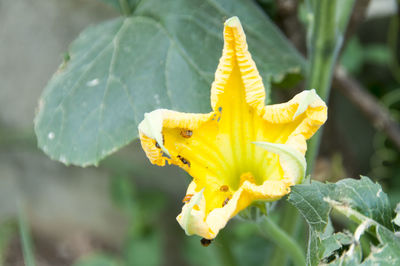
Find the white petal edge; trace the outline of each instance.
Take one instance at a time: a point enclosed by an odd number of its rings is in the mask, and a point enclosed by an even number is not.
[[[306,111],[309,106],[313,106],[312,105],[315,101],[320,100],[322,101],[315,91],[315,89],[310,89],[312,90],[306,90],[295,96],[297,97],[301,97],[298,107],[293,117],[293,119],[302,114]]]
[[[196,219],[198,215],[194,215],[194,213],[202,215],[195,210],[193,210],[194,205],[199,205],[203,197],[203,194],[204,188],[201,190],[193,195],[186,207],[182,213],[182,227],[185,231],[186,235],[190,236],[191,235],[195,232],[195,228],[192,228],[196,223],[197,222],[192,219]]]
[[[268,151],[279,155],[279,161],[284,172],[285,178],[291,179],[295,185],[301,183],[304,178],[306,171],[306,162],[305,158],[301,153],[290,146],[285,144],[281,144],[265,142],[254,142],[252,143]]]
[[[164,118],[163,117],[163,113],[166,109],[157,109],[149,113],[144,113],[144,118],[141,122],[138,127],[139,132],[140,132],[150,138],[154,139],[158,144],[165,154],[167,154],[170,158],[170,155],[168,151],[163,144],[163,134],[162,136],[163,122]]]

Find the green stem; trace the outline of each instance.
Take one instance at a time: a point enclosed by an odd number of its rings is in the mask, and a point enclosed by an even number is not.
[[[299,213],[296,209],[287,202],[286,201],[281,214],[280,221],[281,229],[289,235],[293,236],[297,234],[299,226],[302,222],[300,218]],[[278,266],[287,265],[288,259],[286,255],[286,251],[280,247],[276,246],[271,260],[269,261],[268,265],[273,266]]]
[[[265,235],[278,246],[283,252],[283,258],[286,254],[289,255],[295,265],[300,266],[305,266],[306,262],[303,250],[301,248],[297,242],[286,232],[281,229],[270,217],[266,216],[263,221],[260,222],[260,226],[261,232]],[[284,259],[283,262],[284,263]]]
[[[33,249],[32,244],[32,240],[30,235],[29,228],[25,215],[23,207],[22,208],[20,204],[19,211],[18,220],[20,235],[21,241],[24,260],[26,266],[35,266],[35,261]]]
[[[334,69],[342,43],[345,30],[354,4],[354,0],[325,0],[313,1],[309,0],[308,3],[311,15],[313,19],[311,23],[308,44],[309,62],[310,62],[306,88],[310,89],[315,88],[320,97],[327,102],[328,101]],[[312,172],[319,147],[320,140],[322,133],[321,129],[309,142],[308,150],[306,155],[308,164],[308,174]]]
[[[119,0],[119,3],[122,14],[126,16],[130,16],[131,14],[131,9],[129,4],[127,0]]]

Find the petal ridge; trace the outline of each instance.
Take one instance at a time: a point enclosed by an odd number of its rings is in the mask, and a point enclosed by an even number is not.
[[[249,53],[245,35],[240,20],[236,17],[232,17],[225,22],[224,33],[224,45],[222,57],[220,58],[215,77],[211,90],[211,105],[214,111],[217,108],[220,96],[220,95],[224,93],[225,87],[231,74],[235,64],[237,64],[239,68],[245,89],[245,97],[248,104],[258,109],[263,107],[265,99],[265,89],[260,75],[250,53]]]

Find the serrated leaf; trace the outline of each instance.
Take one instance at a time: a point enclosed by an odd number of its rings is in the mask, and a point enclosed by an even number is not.
[[[398,237],[392,232],[386,228],[379,225],[376,229],[376,233],[381,244],[381,245],[372,249],[370,255],[364,260],[362,265],[368,266],[379,265],[400,265],[400,238]]]
[[[314,231],[322,233],[325,229],[328,224],[329,215],[330,207],[328,203],[324,201],[324,197],[329,194],[331,189],[329,184],[323,184],[319,182],[313,182],[310,184],[305,184],[297,185],[293,187],[288,199],[290,203],[294,205],[300,212]]]
[[[381,244],[375,249],[371,251],[370,257],[376,260],[383,254],[392,254],[391,257],[395,259],[394,253],[400,246],[399,240],[391,230],[393,230],[392,219],[392,213],[388,197],[382,190],[379,184],[374,183],[367,177],[361,177],[361,180],[349,179],[345,179],[340,181],[335,184],[324,184],[319,182],[315,182],[294,186],[288,200],[299,210],[306,220],[310,227],[310,235],[307,261],[309,265],[318,265],[322,260],[334,255],[336,250],[349,243],[349,239],[344,238],[340,233],[333,234],[330,222],[329,214],[330,214],[332,207],[349,218],[361,224],[352,241],[352,246],[339,257],[331,263],[334,265],[360,265],[362,256],[361,249],[359,242],[359,238],[369,227],[374,232]],[[365,259],[363,263],[369,262]],[[341,240],[337,239],[340,235]],[[396,264],[386,264],[389,265],[398,265]]]
[[[305,184],[294,186],[288,200],[297,207],[311,227],[318,232],[323,232],[328,222],[328,217],[331,207],[325,199],[328,198],[342,203],[348,205],[366,216],[375,220],[379,223],[391,229],[393,228],[391,222],[391,209],[389,200],[386,194],[382,190],[379,184],[374,183],[368,178],[362,176],[360,180],[350,179],[345,179],[341,180],[335,184],[325,184],[318,182],[313,182],[309,185]]]
[[[393,218],[393,223],[397,225],[398,226],[400,226],[400,204],[399,202],[396,206],[395,211],[396,215],[394,219]]]
[[[209,97],[211,84],[223,45],[222,32],[224,20],[233,15],[237,15],[241,18],[251,51],[268,90],[271,78],[278,83],[288,73],[299,73],[304,67],[304,61],[261,10],[252,1],[240,0],[209,0],[205,1],[187,0],[168,1],[158,0],[140,1],[132,17],[120,18],[86,29],[72,44],[67,57],[69,61],[63,63],[43,92],[35,121],[35,129],[39,146],[52,158],[64,163],[84,166],[98,163],[103,158],[125,145],[137,137],[137,125],[143,118],[143,114],[158,108],[165,108],[189,112],[206,112],[210,110]]]
[[[345,179],[336,183],[336,188],[329,197],[348,205],[359,212],[383,225],[390,229],[394,229],[391,222],[392,216],[392,211],[389,200],[386,193],[384,193],[380,185],[371,181],[368,177],[362,176],[360,180],[350,179]]]
[[[345,245],[350,245],[352,242],[352,237],[347,234],[341,232],[330,235],[329,237],[328,237],[322,240],[321,247],[323,248],[322,250],[323,252],[321,256],[322,259],[326,258],[330,256],[337,250],[341,248]]]
[[[329,263],[329,265],[334,266],[351,266],[360,265],[361,260],[362,256],[361,246],[360,245],[356,245],[353,249],[343,253],[340,257],[333,261],[334,262]]]

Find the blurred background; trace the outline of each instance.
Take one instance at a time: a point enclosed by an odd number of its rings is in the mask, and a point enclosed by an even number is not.
[[[37,146],[33,128],[33,120],[39,96],[60,63],[69,45],[86,26],[118,16],[118,12],[104,2],[96,0],[0,0],[0,265],[24,265],[18,222],[27,230],[27,237],[31,239],[37,265],[119,265],[123,263],[130,265],[261,265],[266,262],[272,246],[269,240],[259,232],[256,225],[233,219],[216,242],[206,248],[201,246],[198,237],[186,237],[174,218],[180,211],[183,197],[190,179],[184,172],[176,167],[159,168],[150,164],[136,141],[106,159],[97,167],[67,167],[60,163],[49,159]],[[329,119],[324,129],[320,155],[315,168],[313,179],[333,182],[346,177],[356,178],[361,174],[380,182],[394,204],[400,201],[400,145],[398,127],[400,116],[399,10],[395,0],[358,1],[345,41],[329,102]],[[260,6],[281,29],[299,51],[305,55],[305,31],[301,24],[302,12],[297,0],[257,0]],[[285,101],[303,87],[301,82],[293,89],[272,88],[272,102]],[[304,245],[307,237],[304,231]]]

